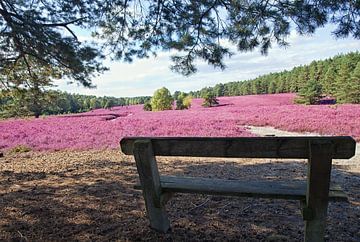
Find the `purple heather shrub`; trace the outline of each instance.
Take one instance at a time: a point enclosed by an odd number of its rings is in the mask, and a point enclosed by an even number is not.
[[[9,150],[14,147],[21,145],[40,151],[53,151],[67,149],[85,150],[90,149],[119,148],[119,142],[122,137],[129,136],[191,136],[226,137],[253,136],[243,125],[268,126],[290,131],[307,132],[315,132],[326,135],[350,135],[360,142],[360,105],[318,105],[308,106],[293,104],[294,94],[274,94],[270,95],[254,95],[234,97],[219,97],[219,106],[210,108],[202,107],[202,99],[193,99],[191,108],[187,110],[170,110],[155,112],[144,112],[142,105],[115,107],[110,110],[99,109],[79,114],[53,116],[37,119],[12,119],[0,121],[0,149]]]

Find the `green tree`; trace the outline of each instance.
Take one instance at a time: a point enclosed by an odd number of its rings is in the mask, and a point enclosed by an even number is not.
[[[306,1],[259,1],[255,0],[245,1],[177,1],[146,1],[137,8],[132,8],[131,1],[124,1],[129,5],[119,5],[117,0],[110,9],[111,14],[104,14],[103,25],[104,31],[98,35],[105,38],[111,46],[115,47],[117,57],[131,60],[135,57],[145,57],[161,48],[167,50],[172,49],[184,54],[173,56],[173,70],[188,76],[197,70],[193,62],[197,59],[201,59],[218,68],[225,68],[224,57],[232,54],[227,47],[219,43],[218,38],[227,39],[236,45],[240,51],[251,51],[258,47],[262,53],[266,54],[273,42],[283,46],[287,45],[286,39],[289,35],[291,26],[296,26],[297,33],[306,34],[311,34],[318,28],[329,22],[331,22],[339,27],[334,31],[335,36],[342,37],[353,35],[356,39],[360,37],[358,13],[360,6],[349,0],[341,1],[314,0]],[[139,42],[135,46],[133,42]],[[355,16],[350,18],[345,16]]]
[[[299,74],[297,86],[299,91],[301,92],[301,88],[302,89],[307,86],[307,82],[308,83],[310,79],[309,72],[309,66],[302,66],[300,71]]]
[[[84,110],[88,111],[89,109],[90,111],[90,98],[86,97],[88,98],[84,98],[83,100],[83,104]]]
[[[185,109],[189,109],[191,106],[192,101],[192,97],[191,95],[187,95],[183,100],[183,105]]]
[[[317,81],[319,80],[318,65],[317,61],[312,61],[309,66],[309,79],[315,80]]]
[[[50,110],[48,108],[48,114],[52,114],[65,113],[70,112],[71,108],[71,104],[69,99],[68,98],[64,93],[56,92],[49,92],[49,96],[51,105]],[[88,105],[87,110],[90,108]]]
[[[358,62],[355,69],[354,70],[349,81],[349,88],[347,98],[348,96],[348,102],[353,103],[360,104],[360,62]]]
[[[352,63],[351,63],[349,58],[342,58],[341,61],[338,72],[338,74],[335,81],[336,85],[336,89],[335,96],[337,100],[337,102],[342,103],[350,102],[349,101],[349,91],[351,88],[350,81],[352,69]]]
[[[324,93],[328,95],[334,96],[336,93],[336,85],[335,80],[337,75],[336,68],[331,64],[330,64],[324,76],[323,81]]]
[[[36,118],[40,116],[43,110],[48,105],[43,88],[52,86],[52,79],[61,77],[63,73],[59,70],[48,65],[39,65],[34,57],[29,57],[27,58],[18,60],[14,66],[7,66],[0,70],[0,83],[8,83],[8,85],[3,85],[4,88],[10,91],[9,93],[13,96],[13,101],[19,103],[16,105],[22,105],[23,112],[14,111],[14,115],[19,116],[15,114],[16,113],[23,115],[34,115]],[[19,110],[13,105],[9,105],[9,109],[13,108]]]
[[[173,95],[173,99],[175,100],[179,99],[178,98],[182,92],[180,91],[175,91]]]
[[[275,93],[277,89],[276,85],[274,81],[271,81],[268,88],[268,93],[270,94],[274,94]]]
[[[299,80],[300,74],[299,74],[301,70],[299,67],[295,67],[291,72],[289,86],[290,84],[289,88],[290,92],[295,92],[296,94],[299,90],[299,85],[300,81]]]
[[[101,97],[99,103],[100,101],[100,107],[102,108],[106,108],[107,102],[107,101],[106,97],[102,97],[102,99]]]
[[[211,90],[207,90],[202,93],[201,98],[205,99],[204,100],[202,104],[202,106],[206,107],[210,107],[215,106],[218,104],[218,101],[216,97],[212,91]]]
[[[183,92],[181,92],[177,97],[177,99],[175,101],[176,105],[176,109],[179,110],[187,109],[190,108],[191,104],[191,96],[190,96],[187,94]]]
[[[40,0],[29,1],[25,0],[19,0],[15,1],[0,1],[0,75],[4,75],[5,70],[21,67],[30,76],[35,76],[38,69],[47,68],[57,69],[62,72],[62,76],[76,81],[86,86],[91,86],[91,78],[94,73],[101,72],[105,70],[100,61],[103,57],[101,53],[90,44],[79,41],[75,33],[71,28],[75,26],[87,28],[91,28],[91,18],[96,12],[96,1],[89,0],[87,1],[62,1]],[[2,87],[8,87],[26,85],[27,79],[9,79],[1,83]],[[42,80],[34,80],[39,82],[38,86],[41,87]],[[38,68],[33,68],[34,64]]]
[[[113,99],[109,98],[110,99],[107,99],[105,103],[104,108],[109,109],[110,109],[115,105],[115,101],[114,103]]]
[[[101,64],[102,52],[94,44],[80,41],[76,35],[75,27],[94,31],[92,35],[104,39],[104,44],[109,48],[100,48],[110,50],[114,58],[131,62],[135,58],[145,58],[162,50],[173,50],[181,53],[172,57],[174,63],[171,69],[187,76],[197,70],[194,63],[198,58],[218,68],[225,68],[224,58],[233,54],[219,39],[227,40],[236,45],[239,51],[251,51],[257,48],[265,55],[274,42],[282,47],[288,45],[286,39],[290,34],[291,26],[296,26],[296,31],[301,34],[312,34],[318,28],[330,22],[337,27],[333,32],[336,37],[346,37],[350,35],[358,39],[360,38],[359,14],[360,5],[351,0],[334,1],[322,0],[296,1],[232,1],[228,0],[214,1],[203,0],[195,1],[111,0],[69,0],[65,1],[43,0],[0,0],[0,70],[16,64],[20,60],[25,61],[29,56],[34,57],[39,65],[46,65],[63,70],[67,77],[86,86],[91,86],[91,76],[104,70]]]
[[[95,97],[93,98],[91,98],[90,101],[90,109],[96,109],[101,108],[101,105],[99,100]],[[72,106],[74,106],[73,104]]]
[[[2,111],[1,115],[3,118],[16,117],[27,116],[31,115],[30,111],[27,107],[24,93],[27,90],[23,89],[13,89],[12,91],[8,91],[2,92],[2,95],[8,98],[8,101],[1,107]]]
[[[276,93],[282,93],[286,92],[287,88],[286,76],[284,75],[279,75],[277,84]]]
[[[153,96],[151,99],[151,103],[152,111],[159,111],[166,110],[170,110],[172,109],[172,105],[173,99],[170,92],[167,88],[163,87],[155,91]]]
[[[224,96],[225,90],[224,84],[220,83],[221,84],[216,84],[214,88],[215,95],[218,97]]]
[[[152,111],[152,107],[150,102],[148,101],[149,102],[145,102],[143,108],[144,111]]]
[[[301,89],[299,94],[300,98],[296,99],[297,104],[298,103],[309,104],[317,104],[319,100],[321,97],[322,92],[322,88],[321,86],[316,80],[312,79],[307,82],[306,86],[305,86]]]

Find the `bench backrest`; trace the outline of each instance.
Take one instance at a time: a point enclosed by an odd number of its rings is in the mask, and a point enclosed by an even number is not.
[[[244,158],[301,158],[308,159],[310,156],[310,148],[311,144],[329,144],[328,151],[333,159],[348,159],[355,155],[355,148],[356,142],[352,137],[348,136],[312,137],[307,136],[305,137],[242,137],[238,138],[222,137],[217,138],[209,137],[166,137],[162,138],[146,137],[134,137],[124,138],[120,141],[122,152],[128,155],[133,155],[134,142],[138,140],[151,140],[154,156],[181,156],[204,157],[221,157]]]
[[[230,138],[195,137],[168,137],[164,138],[142,137],[123,138],[120,142],[123,153],[130,155],[134,155],[139,175],[151,228],[164,232],[169,230],[170,224],[165,211],[165,204],[172,192],[180,192],[231,195],[273,198],[301,199],[303,205],[302,212],[305,222],[305,241],[323,241],[325,232],[327,208],[329,199],[329,195],[332,159],[349,159],[355,154],[356,141],[350,137],[252,137]],[[300,187],[292,185],[287,186],[281,183],[268,182],[262,183],[247,182],[243,183],[230,181],[179,177],[160,177],[155,156],[177,156],[210,157],[255,158],[297,158],[308,159],[307,176],[307,183]]]

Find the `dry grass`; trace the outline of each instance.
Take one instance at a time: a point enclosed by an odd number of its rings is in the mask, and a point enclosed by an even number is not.
[[[169,203],[167,209],[172,225],[172,232],[165,235],[156,233],[149,229],[141,193],[133,189],[133,184],[137,183],[136,168],[132,158],[113,150],[101,151],[40,153],[6,154],[0,160],[0,240],[19,241],[107,241],[160,240],[164,241],[207,240],[222,241],[226,240],[243,241],[256,241],[260,240],[277,241],[301,241],[303,237],[303,222],[301,218],[298,201],[290,201],[210,196],[177,194]],[[305,175],[305,161],[295,161],[235,159],[228,160],[220,159],[178,158],[174,159],[162,158],[158,160],[162,174],[180,174],[190,176],[223,177],[231,179],[241,178],[250,179],[280,179],[285,180],[302,179]],[[332,203],[329,208],[327,235],[327,241],[360,241],[360,171],[355,169],[345,170],[334,167],[332,179],[344,187],[350,198],[350,204]]]

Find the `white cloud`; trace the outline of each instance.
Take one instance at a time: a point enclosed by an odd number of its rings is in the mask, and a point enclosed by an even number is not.
[[[288,39],[290,46],[286,48],[281,48],[277,46],[269,50],[268,56],[263,56],[257,51],[245,53],[238,53],[231,58],[226,60],[227,69],[221,71],[210,66],[203,62],[197,62],[198,73],[189,77],[184,77],[178,74],[172,73],[168,67],[172,64],[169,57],[176,52],[162,52],[158,53],[157,57],[151,57],[148,59],[136,60],[132,63],[114,62],[106,61],[105,65],[109,66],[110,70],[92,81],[97,85],[97,89],[87,89],[73,85],[67,86],[64,81],[58,82],[59,88],[66,91],[101,96],[105,95],[121,97],[122,96],[130,96],[151,95],[158,88],[165,86],[172,91],[179,90],[184,91],[197,90],[205,86],[211,86],[221,82],[238,81],[253,78],[260,75],[292,68],[299,65],[307,64],[314,60],[328,58],[340,53],[346,53],[352,51],[360,50],[360,41],[349,38],[336,40],[330,33],[333,26],[327,26],[326,28],[320,29],[312,36],[301,36],[294,31],[292,31]],[[222,41],[227,47],[235,49],[228,41]]]

